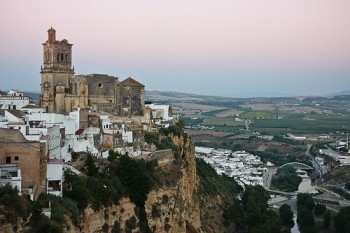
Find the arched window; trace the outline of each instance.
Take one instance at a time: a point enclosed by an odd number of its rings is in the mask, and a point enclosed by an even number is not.
[[[62,52],[61,57],[61,61],[65,60],[64,59],[64,56]]]
[[[65,54],[65,62],[68,63],[68,56],[69,55]]]
[[[58,64],[60,60],[59,58],[60,58],[58,53],[57,55],[57,60]]]

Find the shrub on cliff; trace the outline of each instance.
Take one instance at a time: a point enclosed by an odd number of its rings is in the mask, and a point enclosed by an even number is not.
[[[18,217],[25,218],[27,217],[27,211],[24,200],[18,195],[18,189],[16,188],[12,188],[12,186],[8,184],[4,185],[6,186],[0,187],[0,207],[3,206],[6,208],[0,208],[0,215],[4,215],[6,219],[7,222],[13,224],[11,225],[16,225]]]

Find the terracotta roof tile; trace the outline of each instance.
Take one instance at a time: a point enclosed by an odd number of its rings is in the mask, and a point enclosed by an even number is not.
[[[83,128],[78,129],[75,133],[75,135],[81,135],[84,131],[86,129]]]
[[[130,77],[121,82],[123,86],[132,86],[143,87],[145,86],[132,78]]]

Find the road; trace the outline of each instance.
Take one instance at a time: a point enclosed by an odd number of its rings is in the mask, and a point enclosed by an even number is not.
[[[246,133],[247,133],[251,132],[249,128],[249,125],[253,123],[253,120],[247,120],[245,121]]]
[[[307,144],[307,149],[305,153],[306,153],[306,154],[310,159],[311,160],[314,167],[319,173],[320,175],[320,181],[322,184],[323,180],[323,173],[322,166],[320,166],[320,164],[316,161],[314,157],[311,153],[310,151],[312,147],[312,145],[311,144]]]

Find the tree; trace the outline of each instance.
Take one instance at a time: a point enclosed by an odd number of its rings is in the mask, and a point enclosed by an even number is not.
[[[348,149],[344,147],[340,147],[342,148],[339,148],[339,152],[346,153],[348,152]]]
[[[297,220],[299,227],[300,231],[304,233],[316,233],[314,213],[313,212],[315,205],[314,201],[311,195],[306,193],[299,193],[297,196],[297,205],[298,215]]]
[[[291,228],[294,226],[293,213],[290,206],[286,204],[283,204],[279,209],[279,213],[282,225],[283,226],[290,229]]]
[[[248,232],[260,233],[267,232],[274,233],[281,232],[281,224],[280,220],[278,216],[274,211],[268,210],[267,202],[269,198],[269,196],[265,189],[261,186],[247,186],[245,191],[243,194],[241,201],[237,201],[229,208],[224,211],[223,216],[227,225],[232,221],[243,231]]]
[[[87,167],[87,175],[90,176],[96,177],[98,174],[98,169],[96,165],[95,164],[94,159],[90,153],[89,155],[88,153],[87,158],[85,162],[85,166]]]
[[[344,233],[349,232],[350,226],[350,207],[343,207],[345,208],[341,208],[336,217],[334,220],[334,224],[336,229],[336,232],[340,233]]]
[[[4,215],[7,221],[13,225],[16,225],[17,221],[19,217],[24,218],[28,217],[27,216],[27,209],[26,211],[24,200],[18,194],[18,189],[16,188],[12,188],[12,186],[8,184],[4,185],[6,186],[0,187],[0,206],[5,206],[5,210],[1,211],[0,215]]]
[[[331,223],[331,214],[329,210],[327,210],[323,215],[323,221],[324,219],[323,225],[325,229],[328,229]]]
[[[326,210],[326,206],[320,203],[317,203],[315,206],[314,212],[316,216],[321,216]]]
[[[297,198],[297,205],[300,206],[305,206],[308,210],[313,211],[313,210],[315,206],[314,200],[313,199],[311,195],[307,193],[298,193]]]
[[[296,172],[294,168],[289,165],[279,169],[272,179],[272,187],[276,188],[280,190],[288,192],[292,192],[298,190],[299,184],[301,183],[302,179]]]
[[[350,182],[349,182],[345,184],[345,189],[350,190]]]

